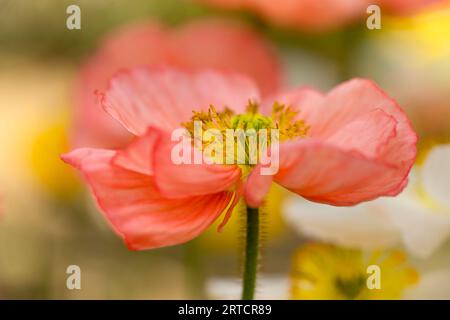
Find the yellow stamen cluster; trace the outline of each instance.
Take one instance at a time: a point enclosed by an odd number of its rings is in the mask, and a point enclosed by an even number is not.
[[[280,130],[280,141],[291,140],[300,137],[305,137],[307,134],[310,128],[305,122],[304,120],[295,120],[295,119],[299,113],[299,111],[292,110],[294,109],[290,106],[286,107],[285,105],[275,102],[272,108],[272,118],[275,124],[277,129]]]
[[[253,129],[257,132],[262,129],[267,129],[270,138],[270,133],[272,129],[278,129],[280,141],[290,140],[304,137],[308,134],[309,126],[302,120],[296,120],[299,111],[294,111],[292,107],[275,102],[273,106],[271,116],[267,116],[259,113],[259,105],[254,102],[250,101],[246,109],[246,113],[240,114],[234,114],[232,110],[225,108],[224,111],[219,112],[211,105],[207,111],[193,111],[193,115],[190,121],[182,124],[193,137],[195,129],[194,124],[196,120],[202,122],[202,130],[219,129],[224,135],[227,129],[240,129],[244,130]]]
[[[187,129],[191,136],[194,136],[195,130],[194,125],[196,121],[202,122],[202,130],[217,129],[225,133],[225,130],[231,128],[231,118],[233,115],[233,111],[227,108],[226,108],[221,112],[217,112],[214,106],[212,104],[207,111],[193,111],[193,115],[191,121],[180,124]]]
[[[250,101],[244,114],[234,114],[232,110],[226,108],[219,113],[212,104],[207,111],[193,111],[193,115],[190,121],[182,124],[188,131],[193,140],[195,146],[204,149],[214,143],[218,143],[217,138],[210,139],[198,133],[199,129],[203,132],[213,129],[216,132],[220,132],[221,137],[219,150],[233,151],[234,163],[243,164],[251,166],[259,161],[261,153],[266,151],[269,146],[274,143],[273,138],[282,141],[305,137],[309,128],[303,120],[295,120],[299,112],[282,104],[274,103],[270,117],[259,113],[259,105],[254,102]],[[225,163],[224,158],[224,152],[219,152],[211,154],[215,163]],[[259,140],[256,148],[251,148],[249,141],[251,135],[249,132],[253,133],[253,138],[257,137]],[[239,149],[244,155],[245,161],[240,161],[234,156],[239,154]],[[223,138],[230,134],[229,131],[232,131],[233,137],[228,140]],[[244,138],[238,139],[239,133],[245,134]],[[232,147],[229,145],[231,140],[233,143]]]

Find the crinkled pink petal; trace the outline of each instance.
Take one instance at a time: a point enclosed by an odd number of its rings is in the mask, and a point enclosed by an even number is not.
[[[416,153],[417,134],[415,133],[407,116],[397,103],[379,88],[376,84],[369,80],[360,79],[356,79],[344,83],[335,88],[327,95],[326,104],[330,106],[329,111],[325,115],[325,123],[328,123],[329,127],[338,126],[342,126],[351,121],[353,121],[359,116],[374,110],[380,109],[397,121],[396,129],[396,135],[378,150],[378,160],[398,167],[399,174],[406,176],[415,161]],[[324,126],[321,135],[326,135],[327,131],[332,132],[333,130]]]
[[[406,115],[396,102],[388,96],[372,81],[364,79],[353,79],[337,86],[326,95],[307,89],[294,90],[271,99],[289,105],[300,111],[298,118],[305,120],[310,127],[308,134],[311,137],[323,140],[329,139],[354,121],[360,121],[361,117],[368,117],[371,112],[380,110],[397,122],[395,129],[397,135],[387,141],[378,151],[378,157],[380,161],[403,168],[404,173],[408,172],[415,159],[417,137]],[[360,145],[359,152],[366,153]],[[266,102],[266,106],[271,104]]]
[[[373,158],[369,158],[357,151],[347,150],[312,139],[307,139],[294,142],[283,143],[280,147],[280,170],[274,177],[274,181],[294,192],[313,201],[331,204],[340,206],[345,205],[353,205],[363,201],[368,201],[383,195],[396,195],[401,191],[408,177],[400,169],[379,161]]]
[[[197,156],[202,157],[202,153],[190,144],[189,155],[192,155],[190,163],[175,164],[172,154],[174,147],[178,142],[171,141],[171,137],[170,133],[159,130],[159,139],[153,157],[155,181],[161,194],[169,198],[176,198],[209,194],[226,190],[230,190],[234,191],[241,177],[241,170],[238,166],[234,165],[206,164],[204,159],[201,160],[201,164],[194,164],[194,152]]]
[[[112,161],[114,164],[126,169],[147,175],[154,175],[153,162],[154,149],[157,143],[159,137],[158,130],[152,127],[151,126],[143,136],[137,137],[124,149],[117,151]]]
[[[153,177],[127,170],[113,164],[112,161],[116,155],[115,151],[95,149],[78,149],[70,153],[62,156],[63,160],[79,169],[88,181],[99,206],[118,234],[122,236],[130,249],[139,250],[168,246],[182,243],[190,240],[197,236],[211,225],[218,216],[228,208],[233,198],[233,192],[220,192],[203,196],[193,197],[171,200],[162,197],[155,186]]]
[[[227,106],[239,113],[243,111],[248,103],[249,99],[259,101],[259,95],[258,88],[250,79],[238,74],[207,71],[191,73],[169,68],[138,68],[119,74],[111,80],[110,87],[102,96],[102,104],[106,111],[123,125],[127,130],[136,135],[143,135],[149,126],[155,126],[163,129],[170,130],[177,128],[183,122],[187,121],[191,118],[193,110],[204,110],[213,104],[218,111]]]
[[[344,126],[334,134],[325,140],[328,143],[344,150],[357,150],[369,158],[378,158],[380,153],[389,141],[396,137],[396,130],[397,122],[394,117],[387,114],[382,109],[377,109],[360,116]]]

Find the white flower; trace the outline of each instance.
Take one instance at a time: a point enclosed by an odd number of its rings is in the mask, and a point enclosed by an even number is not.
[[[365,249],[393,246],[401,244],[413,255],[424,258],[432,254],[450,235],[450,144],[433,147],[429,153],[423,164],[414,168],[411,174],[409,185],[403,193],[394,198],[384,198],[365,203],[352,207],[335,207],[316,204],[297,198],[289,199],[286,204],[285,210],[285,217],[290,225],[307,236],[340,245]]]

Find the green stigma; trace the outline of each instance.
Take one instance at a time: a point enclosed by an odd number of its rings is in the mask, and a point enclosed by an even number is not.
[[[257,131],[263,129],[275,129],[276,126],[272,118],[258,113],[258,105],[250,101],[247,107],[246,113],[242,114],[233,115],[231,118],[231,129],[240,129],[245,130],[250,129],[254,129]]]
[[[350,279],[343,279],[338,277],[335,281],[335,285],[338,290],[348,299],[355,299],[359,294],[363,288],[366,282],[364,276],[357,276]]]

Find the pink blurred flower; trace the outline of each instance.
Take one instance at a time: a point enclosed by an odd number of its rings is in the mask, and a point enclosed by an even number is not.
[[[335,28],[352,22],[359,19],[363,16],[370,1],[366,0],[324,0],[320,1],[314,0],[280,0],[276,1],[270,0],[235,0],[231,1],[225,0],[199,0],[225,8],[245,9],[254,11],[265,19],[282,26],[294,27],[310,31],[323,31]]]
[[[432,6],[446,3],[450,2],[447,0],[377,0],[378,3],[382,8],[387,10],[391,14],[403,15],[406,14],[413,14],[419,11]]]
[[[117,148],[126,145],[132,136],[121,127],[96,106],[94,90],[105,90],[109,79],[120,69],[146,65],[168,64],[189,70],[198,70],[204,68],[213,68],[221,70],[231,70],[242,73],[254,79],[258,85],[263,95],[270,94],[277,90],[280,84],[280,66],[273,50],[258,34],[243,24],[217,20],[206,20],[189,23],[179,28],[171,30],[157,23],[144,23],[127,26],[114,32],[106,38],[98,51],[83,65],[75,86],[76,100],[75,119],[72,142],[74,146],[104,147]]]
[[[401,108],[371,81],[360,79],[351,80],[338,86],[326,95],[309,88],[300,88],[280,94],[270,99],[262,99],[257,86],[250,78],[232,73],[219,73],[214,71],[186,72],[168,68],[138,68],[113,77],[108,90],[100,96],[104,109],[136,138],[127,147],[116,151],[91,148],[77,149],[63,156],[63,160],[77,168],[84,174],[100,207],[117,232],[124,238],[130,249],[140,250],[183,243],[199,235],[224,213],[222,227],[229,218],[233,208],[242,196],[249,206],[259,206],[271,183],[275,182],[309,200],[340,206],[351,205],[382,196],[395,196],[406,186],[408,173],[415,159],[417,137]],[[291,134],[303,119],[310,129],[306,135],[292,136],[280,140],[279,161],[279,172],[272,176],[260,175],[261,164],[254,166],[212,164],[174,164],[171,155],[175,142],[171,141],[171,133],[191,119],[193,110],[206,110],[212,104],[220,115],[248,115],[248,99],[260,107],[260,113],[253,113],[245,119],[271,119],[279,129],[285,126]],[[281,118],[271,118],[270,108],[275,101],[290,107]],[[202,113],[204,119],[209,113]]]
[[[368,6],[372,4],[378,4],[382,9],[382,13],[385,8],[391,14],[403,14],[412,13],[433,4],[445,2],[449,0],[320,0],[253,0],[197,0],[227,9],[241,9],[253,11],[265,19],[278,25],[302,29],[309,32],[324,31],[347,25],[353,22],[364,19],[367,15],[366,11]]]

